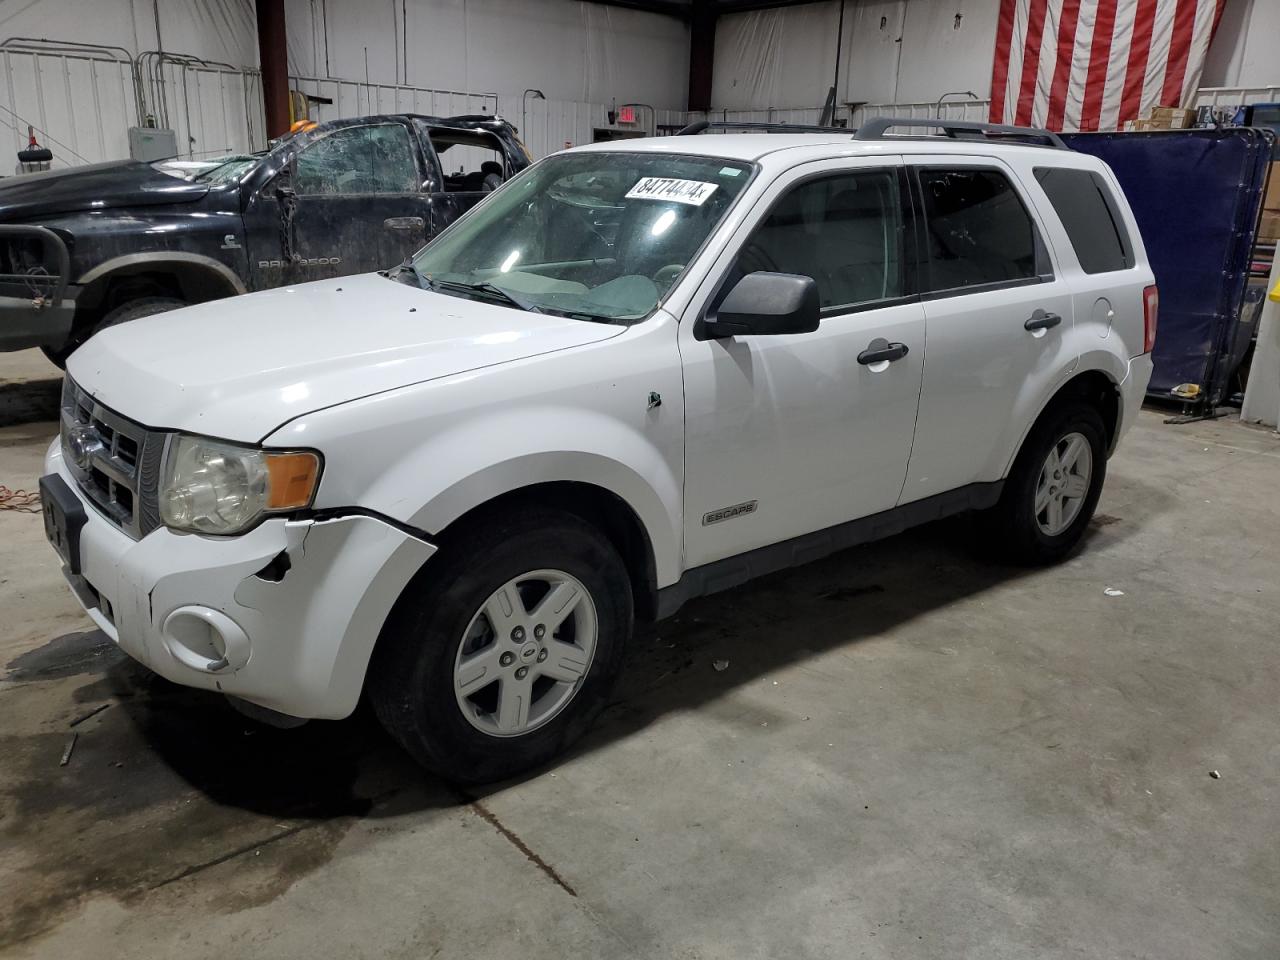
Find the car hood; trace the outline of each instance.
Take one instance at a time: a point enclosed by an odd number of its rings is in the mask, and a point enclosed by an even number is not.
[[[146,163],[127,160],[82,166],[68,169],[8,178],[0,182],[0,218],[12,220],[76,211],[192,202],[203,198],[209,191],[208,184],[190,182],[155,170]]]
[[[260,441],[284,422],[308,412],[420,382],[601,341],[622,333],[622,326],[525,312],[514,308],[434,293],[371,274],[287,287],[199,305],[122,324],[95,335],[69,358],[68,373],[80,386],[107,407],[151,427],[183,430],[240,441]]]

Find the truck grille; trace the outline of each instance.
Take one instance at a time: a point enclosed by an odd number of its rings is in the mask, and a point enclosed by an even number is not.
[[[159,525],[157,498],[159,475],[167,434],[146,428],[98,403],[67,376],[65,380],[61,406],[61,443],[66,465],[81,491],[105,517],[135,539],[140,539]]]

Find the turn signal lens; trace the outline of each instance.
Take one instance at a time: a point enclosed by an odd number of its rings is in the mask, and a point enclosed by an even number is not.
[[[1159,299],[1157,285],[1150,285],[1145,288],[1143,292],[1144,324],[1144,348],[1143,353],[1151,353],[1154,346],[1157,329],[1157,320]]]
[[[309,505],[315,490],[320,468],[319,458],[316,454],[308,452],[294,452],[296,453],[266,454],[266,463],[268,474],[268,492],[266,508],[270,510],[282,510],[303,508]]]

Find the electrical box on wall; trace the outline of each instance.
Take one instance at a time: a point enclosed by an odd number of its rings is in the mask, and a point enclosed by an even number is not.
[[[141,127],[130,127],[128,131],[130,155],[132,159],[146,162],[150,161],[173,158],[178,155],[175,131],[168,129]]]

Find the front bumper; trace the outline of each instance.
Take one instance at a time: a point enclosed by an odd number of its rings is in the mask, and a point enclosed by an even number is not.
[[[16,271],[11,255],[1,256],[0,273],[0,351],[10,351],[34,347],[62,348],[71,336],[79,287],[69,285],[70,263],[66,244],[59,235],[44,227],[24,224],[0,224],[0,242],[35,242],[41,245],[45,268],[43,272]]]
[[[80,574],[63,571],[92,620],[129,655],[173,682],[235,696],[275,711],[297,717],[337,719],[348,715],[356,707],[373,645],[390,610],[411,577],[434,552],[436,547],[380,519],[357,514],[324,521],[269,519],[243,536],[220,538],[175,533],[162,528],[135,542],[79,494],[56,439],[46,455],[46,473],[60,475],[82,501],[87,517],[79,536]]]

